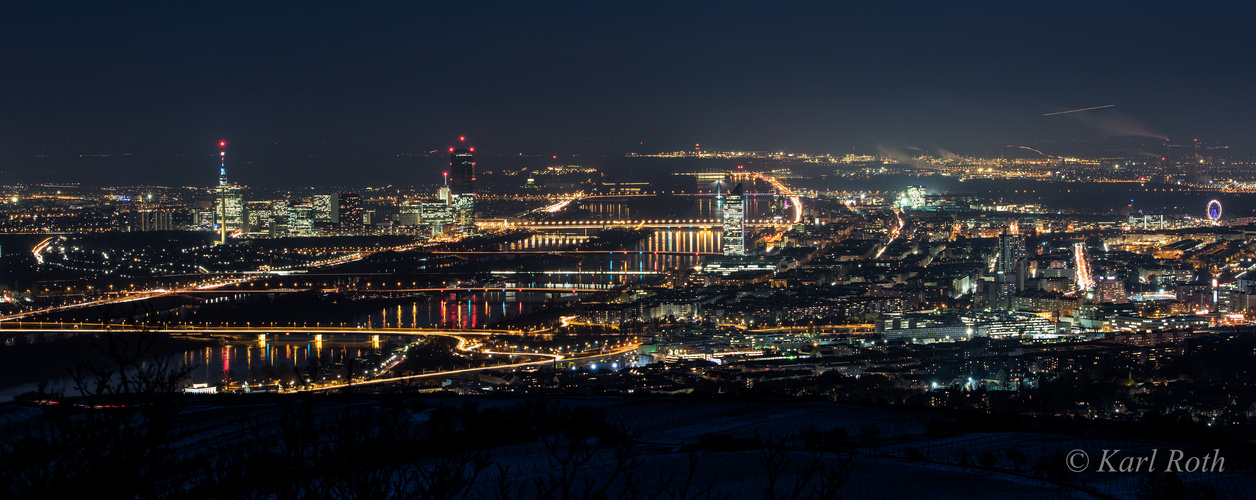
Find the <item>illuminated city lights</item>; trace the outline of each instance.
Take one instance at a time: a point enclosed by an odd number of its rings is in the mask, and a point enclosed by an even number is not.
[[[925,494],[959,497],[1243,498],[1251,492],[1256,419],[1256,179],[1248,56],[1250,15],[1237,4],[1205,3],[1175,10],[1107,2],[1070,6],[917,2],[906,4],[580,4],[376,4],[300,9],[260,2],[246,10],[173,4],[157,13],[123,8],[65,9],[36,2],[23,5],[7,28],[5,129],[0,152],[0,403],[4,498],[306,498],[904,498]]]

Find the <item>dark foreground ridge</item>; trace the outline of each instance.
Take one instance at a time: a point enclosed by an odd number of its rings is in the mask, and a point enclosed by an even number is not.
[[[387,394],[156,396],[130,399],[134,404],[92,405],[92,398],[59,400],[57,404],[9,404],[0,409],[6,428],[3,459],[5,493],[15,497],[384,498],[899,498],[943,492],[945,498],[1237,498],[1254,486],[1251,471],[1256,452],[1249,444],[1174,441],[1172,434],[1148,428],[1133,432],[996,416],[791,400],[638,397],[520,398],[415,395],[400,390]],[[1219,449],[1226,459],[1225,471],[1172,474],[1071,472],[1065,455],[1077,449],[1131,451],[1181,449],[1190,454]]]

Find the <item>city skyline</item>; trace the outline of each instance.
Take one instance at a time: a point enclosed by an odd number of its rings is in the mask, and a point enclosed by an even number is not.
[[[1249,8],[1225,2],[752,2],[696,3],[490,2],[471,3],[19,4],[0,20],[0,379],[0,496],[18,498],[407,498],[520,499],[911,498],[1241,499],[1256,487],[1256,126]]]

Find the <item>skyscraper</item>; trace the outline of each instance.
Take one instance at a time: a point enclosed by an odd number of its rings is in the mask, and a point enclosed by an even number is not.
[[[286,199],[273,200],[270,206],[269,220],[266,229],[271,237],[279,237],[286,236],[289,222],[288,219],[290,202]]]
[[[990,304],[993,310],[1009,310],[1013,308],[1013,295],[1024,288],[1025,271],[1024,266],[1026,254],[1023,237],[1017,234],[1004,234],[999,237],[998,253],[996,257],[994,281],[991,288]]]
[[[450,176],[449,179],[451,194],[473,194],[475,191],[475,175],[474,148],[460,149],[451,148]]]
[[[744,235],[745,217],[745,200],[740,182],[728,195],[720,195],[722,199],[723,223],[723,253],[727,256],[745,256],[745,239]]]
[[[117,229],[121,231],[132,232],[166,231],[175,229],[173,222],[173,215],[172,210],[156,208],[132,208],[118,212]]]
[[[419,225],[432,226],[434,235],[443,233],[443,228],[451,224],[453,219],[451,207],[447,203],[437,202],[427,202],[420,205]]]
[[[358,193],[348,192],[343,192],[338,194],[338,200],[337,204],[339,216],[339,222],[341,229],[345,232],[360,232],[364,227],[362,215],[361,199]]]
[[[1024,238],[1017,234],[1004,234],[999,236],[999,254],[997,258],[997,266],[996,270],[1010,274],[1016,271],[1016,262],[1025,258],[1026,252]]]
[[[315,209],[310,203],[302,203],[289,206],[287,219],[288,221],[287,234],[290,236],[312,236],[316,235],[314,228]]]
[[[919,209],[925,206],[925,201],[926,191],[923,185],[907,186],[907,190],[900,194],[898,205],[901,207],[911,209]]]
[[[449,174],[450,206],[454,216],[454,223],[458,228],[459,233],[465,235],[474,234],[476,230],[475,215],[475,172],[474,147],[464,149],[450,148],[451,157]],[[466,138],[460,138],[460,142]]]
[[[319,222],[335,224],[339,224],[339,196],[335,194],[315,194],[313,198],[314,218],[315,222]]]

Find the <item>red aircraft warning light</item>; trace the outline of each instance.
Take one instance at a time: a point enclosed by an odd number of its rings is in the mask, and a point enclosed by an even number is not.
[[[220,147],[225,147],[225,141],[220,141]]]

